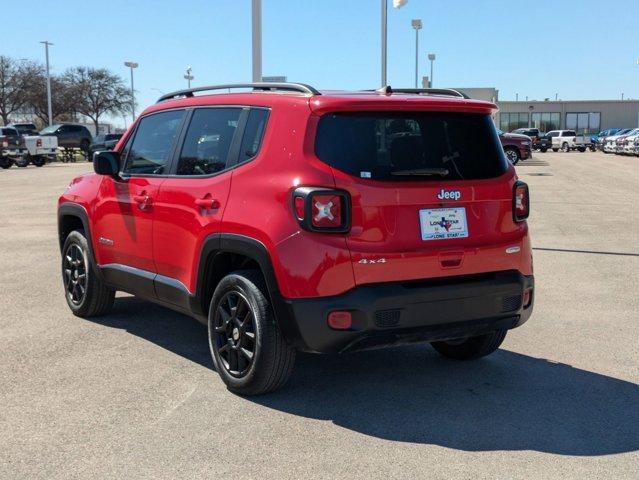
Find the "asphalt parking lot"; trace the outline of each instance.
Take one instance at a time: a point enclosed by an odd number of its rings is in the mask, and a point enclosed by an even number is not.
[[[88,321],[72,316],[63,298],[56,233],[56,200],[74,175],[91,170],[91,164],[58,164],[0,171],[0,469],[0,479],[113,478],[420,478],[536,478],[637,478],[639,470],[639,207],[639,158],[591,153],[548,153],[518,165],[519,176],[530,185],[532,200],[530,224],[535,256],[536,310],[528,324],[511,332],[498,353],[472,364],[442,360],[429,346],[414,346],[336,356],[299,355],[292,381],[280,393],[246,400],[228,393],[212,368],[204,328],[194,320],[128,296],[119,296],[113,314]]]

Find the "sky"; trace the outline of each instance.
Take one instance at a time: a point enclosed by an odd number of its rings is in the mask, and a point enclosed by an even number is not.
[[[639,98],[639,0],[618,0],[613,3],[585,0],[509,0],[410,0],[402,9],[393,9],[389,0],[388,25],[388,84],[405,87],[414,86],[415,34],[410,20],[417,17],[423,21],[419,44],[420,76],[429,74],[428,53],[436,53],[433,87],[496,87],[501,100],[530,98],[598,99]],[[129,71],[122,63],[128,59],[140,63],[134,74],[138,111],[152,103],[163,93],[187,87],[184,72],[191,65],[195,79],[192,86],[251,81],[251,0],[133,0],[123,1],[29,0],[29,21],[3,22],[0,55],[44,61],[44,47],[37,42],[45,39],[54,43],[50,51],[52,71],[57,74],[72,66],[105,67],[121,76],[129,85]],[[289,81],[305,82],[321,89],[357,89],[378,88],[381,83],[380,0],[263,0],[263,75],[286,75]],[[0,11],[7,13],[19,5],[13,0],[0,0]],[[124,119],[111,119],[120,126]]]

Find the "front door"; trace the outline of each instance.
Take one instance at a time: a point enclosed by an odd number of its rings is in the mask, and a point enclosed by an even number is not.
[[[135,131],[127,142],[121,153],[123,165],[120,179],[104,178],[101,184],[94,216],[93,234],[97,262],[118,281],[124,277],[142,276],[151,280],[156,270],[153,258],[152,234],[158,193],[168,171],[184,114],[184,110],[172,110],[149,115],[140,119]]]

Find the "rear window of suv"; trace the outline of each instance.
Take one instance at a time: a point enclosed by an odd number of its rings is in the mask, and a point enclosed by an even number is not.
[[[315,146],[316,155],[324,162],[337,169],[354,176],[376,180],[437,180],[441,179],[462,180],[494,178],[504,173],[508,168],[501,144],[490,116],[478,114],[429,112],[381,112],[377,113],[360,112],[326,114],[320,119]]]

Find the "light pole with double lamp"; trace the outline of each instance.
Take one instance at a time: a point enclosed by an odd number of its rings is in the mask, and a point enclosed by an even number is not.
[[[131,102],[132,118],[132,122],[136,121],[135,120],[135,100],[134,79],[133,70],[139,66],[139,64],[135,62],[128,61],[124,63],[125,66],[130,68],[131,90]]]
[[[419,60],[418,62],[419,56],[419,38],[418,40],[419,31],[422,27],[422,23],[421,19],[413,19],[411,23],[413,29],[415,29],[416,36],[415,39],[415,79],[414,84],[415,82],[415,88],[418,88],[418,70]]]

